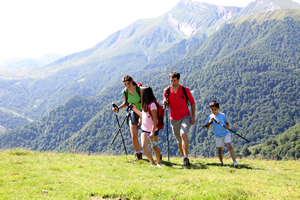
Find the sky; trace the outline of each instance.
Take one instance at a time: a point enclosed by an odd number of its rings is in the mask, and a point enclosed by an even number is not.
[[[170,10],[177,4],[179,0],[25,0],[0,0],[0,61],[9,58],[32,58],[36,59],[48,53],[67,55],[87,49],[95,45],[103,40],[113,33],[124,28],[139,19],[157,17],[166,13]],[[205,2],[216,5],[245,7],[254,0],[195,0],[201,2]],[[294,0],[299,3],[300,0]]]

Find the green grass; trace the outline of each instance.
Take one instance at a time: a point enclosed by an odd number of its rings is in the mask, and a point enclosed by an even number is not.
[[[149,166],[149,162],[145,159],[136,164],[132,164],[133,156],[113,156],[87,155],[46,152],[36,152],[25,150],[5,150],[0,153],[0,199],[115,199],[119,198],[124,199],[273,199],[300,199],[300,161],[273,161],[251,160],[239,160],[241,168],[233,168],[231,159],[225,160],[226,165],[222,167],[217,166],[218,158],[202,159],[191,159],[191,167],[182,167],[182,158],[171,158],[169,163],[164,157],[163,167]]]

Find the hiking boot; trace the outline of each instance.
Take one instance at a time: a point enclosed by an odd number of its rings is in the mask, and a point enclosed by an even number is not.
[[[185,157],[183,160],[183,165],[186,166],[190,166],[189,158]]]
[[[135,164],[137,161],[142,159],[142,153],[136,153],[136,159],[133,163]]]

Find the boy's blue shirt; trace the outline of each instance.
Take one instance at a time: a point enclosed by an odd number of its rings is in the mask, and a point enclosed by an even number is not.
[[[218,124],[215,122],[214,121],[211,125],[213,128],[213,132],[215,137],[218,138],[224,137],[228,134],[230,133],[228,129],[226,129],[222,126]],[[206,121],[206,125],[208,123],[211,117],[214,117],[215,120],[219,122],[219,123],[225,125],[226,127],[226,122],[228,122],[228,120],[225,114],[219,112],[219,114],[215,116],[214,114],[209,115]]]

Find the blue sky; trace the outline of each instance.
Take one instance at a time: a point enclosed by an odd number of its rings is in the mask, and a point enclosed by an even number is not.
[[[55,53],[65,55],[84,50],[93,46],[100,42],[113,33],[124,28],[138,19],[157,17],[167,12],[173,8],[179,0],[81,0],[8,0],[6,1],[0,1],[0,24],[1,28],[0,37],[0,59],[17,57],[30,58],[37,58],[47,53]],[[203,2],[205,2],[217,5],[246,7],[252,0],[208,0]],[[299,4],[300,0],[296,0]]]

